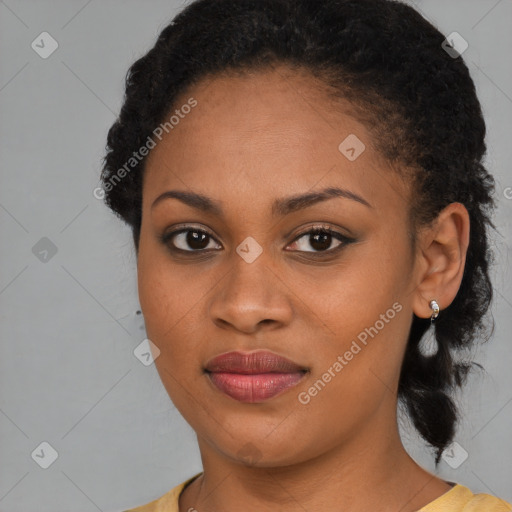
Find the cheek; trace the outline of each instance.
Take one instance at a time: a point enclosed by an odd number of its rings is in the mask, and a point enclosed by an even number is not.
[[[144,317],[148,337],[160,350],[160,355],[155,362],[159,371],[164,368],[174,375],[189,379],[202,374],[199,357],[202,351],[201,340],[204,340],[208,328],[206,315],[200,313],[208,294],[215,285],[214,276],[207,272],[200,272],[192,265],[176,265],[171,262],[166,251],[155,242],[141,236],[137,267],[139,300]],[[162,374],[165,381],[169,379]]]
[[[312,308],[330,329],[331,344],[336,344],[339,350],[348,349],[352,340],[357,339],[363,343],[371,338],[371,333],[386,337],[401,324],[397,319],[406,315],[397,310],[403,310],[407,283],[406,271],[410,263],[407,252],[396,245],[392,247],[387,244],[370,241],[353,248],[354,256],[348,255],[345,263],[333,268],[328,279],[324,279],[322,288],[314,288],[313,297],[309,299],[313,306]],[[398,331],[403,331],[403,325]]]
[[[187,325],[186,318],[188,299],[187,291],[192,287],[184,288],[181,283],[180,274],[172,271],[168,261],[165,257],[164,251],[157,246],[157,242],[147,240],[148,236],[141,235],[137,266],[138,288],[139,299],[145,322],[148,338],[156,344],[162,352],[169,352],[172,348],[172,344],[166,342],[167,339],[182,338],[180,330]]]
[[[404,306],[398,300],[393,303],[383,300],[382,307],[368,304],[364,310],[351,309],[347,308],[347,317],[339,316],[331,321],[331,325],[338,335],[315,347],[315,362],[308,386],[314,385],[305,390],[307,395],[303,402],[309,401],[310,398],[322,395],[322,400],[335,401],[343,395],[344,401],[339,405],[355,410],[359,409],[358,400],[362,397],[367,401],[379,400],[378,396],[384,388],[394,389],[398,378],[409,325],[408,315]]]
[[[321,409],[330,408],[340,415],[339,421],[347,423],[349,416],[354,417],[377,406],[386,393],[395,392],[411,319],[411,315],[406,293],[407,285],[406,269],[410,263],[407,249],[396,245],[392,248],[381,245],[368,244],[358,249],[358,258],[351,259],[349,265],[341,266],[325,284],[322,299],[313,301],[315,313],[329,329],[323,343],[318,343],[312,355],[315,362],[314,371],[303,396],[303,402],[310,402],[309,406],[319,414]]]
[[[201,416],[201,408],[197,407],[198,399],[191,400],[191,396],[198,395],[194,387],[197,379],[202,377],[200,368],[191,355],[198,350],[195,341],[200,339],[197,330],[202,328],[196,322],[191,320],[194,305],[197,301],[194,295],[194,286],[182,279],[181,273],[173,272],[165,256],[164,251],[152,249],[150,245],[141,242],[138,259],[138,288],[140,305],[144,315],[147,337],[160,349],[160,354],[154,361],[161,380],[169,396],[174,404],[191,424],[207,422],[207,417]]]
[[[316,363],[309,379],[296,393],[296,408],[303,413],[294,416],[304,418],[303,426],[290,433],[297,446],[302,446],[307,454],[313,455],[315,451],[326,451],[337,443],[349,440],[376,421],[382,420],[382,411],[387,410],[385,419],[391,421],[395,414],[396,393],[404,347],[403,337],[407,331],[408,322],[406,310],[397,305],[396,310],[391,308],[383,310],[384,316],[388,310],[387,323],[383,320],[376,321],[373,308],[367,315],[367,321],[358,326],[354,324],[344,332],[342,321],[338,325],[340,335],[327,347],[316,353]],[[383,429],[386,421],[382,421]]]

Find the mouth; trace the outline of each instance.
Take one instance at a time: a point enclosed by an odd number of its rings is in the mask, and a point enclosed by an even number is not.
[[[222,354],[209,361],[204,369],[211,382],[218,390],[236,400],[247,403],[253,403],[262,402],[281,394],[295,386],[302,380],[308,369],[297,364],[290,360],[269,351],[260,351],[251,353],[233,352]]]

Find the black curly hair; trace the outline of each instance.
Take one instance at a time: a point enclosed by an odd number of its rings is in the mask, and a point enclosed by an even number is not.
[[[423,355],[419,345],[431,322],[414,316],[399,379],[398,397],[421,436],[435,449],[437,465],[444,450],[454,437],[458,415],[451,392],[464,383],[472,364],[459,357],[458,351],[471,348],[478,339],[484,339],[487,327],[486,314],[493,296],[488,267],[492,261],[488,238],[494,201],[494,180],[482,163],[485,152],[485,124],[473,81],[461,56],[449,55],[442,46],[445,36],[408,4],[392,0],[198,0],[185,7],[161,32],[153,48],[133,64],[127,73],[125,98],[119,117],[110,129],[101,179],[106,204],[132,228],[134,242],[137,253],[141,226],[142,184],[145,158],[140,158],[127,173],[125,164],[175,108],[178,96],[207,76],[269,69],[278,63],[308,72],[328,87],[335,96],[349,100],[359,119],[370,131],[375,148],[396,168],[406,169],[413,190],[410,206],[410,217],[415,228],[432,223],[442,209],[452,202],[464,203],[470,218],[470,241],[461,287],[451,305],[444,310],[433,325],[439,350],[432,356]]]

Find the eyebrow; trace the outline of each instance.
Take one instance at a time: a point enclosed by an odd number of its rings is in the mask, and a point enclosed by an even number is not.
[[[273,216],[279,215],[284,216],[311,206],[319,202],[338,197],[349,199],[360,203],[370,208],[374,208],[365,199],[354,193],[348,190],[335,187],[329,187],[322,190],[276,199],[272,206],[272,212]],[[186,191],[174,190],[170,190],[163,193],[156,198],[151,207],[152,209],[158,204],[164,200],[171,198],[175,198],[188,205],[201,211],[223,217],[223,212],[221,203],[201,194]]]

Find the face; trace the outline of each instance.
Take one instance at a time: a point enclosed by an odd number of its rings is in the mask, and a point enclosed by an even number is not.
[[[396,389],[412,315],[414,256],[410,243],[407,186],[373,149],[370,134],[349,112],[349,105],[339,101],[334,104],[313,77],[282,68],[246,75],[208,78],[190,89],[175,103],[179,119],[148,155],[143,186],[143,216],[138,258],[139,296],[149,338],[161,351],[155,362],[164,385],[173,402],[199,436],[219,456],[247,462],[247,451],[253,451],[252,463],[267,467],[302,462],[339,447],[379,435],[396,420]],[[234,351],[246,354],[269,351],[298,365],[296,369],[256,376],[236,374],[229,370],[214,374],[204,370],[214,357]],[[342,192],[321,194],[328,188]]]

